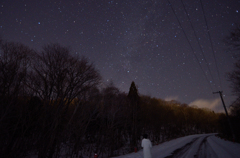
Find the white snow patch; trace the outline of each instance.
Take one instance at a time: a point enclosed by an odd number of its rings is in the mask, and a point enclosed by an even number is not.
[[[172,152],[184,146],[189,143],[195,138],[201,138],[206,136],[210,136],[207,139],[207,140],[209,144],[208,148],[212,148],[207,151],[211,151],[215,152],[218,157],[219,158],[239,158],[240,156],[240,144],[224,140],[219,138],[214,135],[216,134],[200,134],[196,135],[192,135],[180,138],[154,146],[153,145],[152,151],[151,149],[153,158],[163,158],[167,156],[170,156]],[[136,153],[131,153],[129,154],[116,157],[114,158],[143,158],[143,151],[141,150]],[[188,158],[194,158],[194,154],[198,151],[200,143],[198,142],[197,142],[191,146],[191,150],[188,155]]]

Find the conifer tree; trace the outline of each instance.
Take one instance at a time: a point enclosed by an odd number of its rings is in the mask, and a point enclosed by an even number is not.
[[[137,139],[139,136],[139,134],[137,128],[138,115],[140,108],[140,98],[138,94],[138,89],[137,89],[135,84],[133,80],[132,82],[129,90],[128,97],[130,105],[131,117],[130,116],[131,120],[131,125],[130,123],[131,128],[131,132],[130,136],[131,140],[130,139],[130,144],[132,148],[137,147]]]

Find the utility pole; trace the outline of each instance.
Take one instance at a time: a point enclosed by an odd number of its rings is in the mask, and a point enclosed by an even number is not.
[[[228,113],[222,96],[222,91],[217,91],[219,92],[213,92],[213,94],[219,93],[221,98],[224,109],[226,114],[227,118],[230,128],[232,135],[233,141],[235,141],[235,137],[236,138],[233,130],[232,125],[230,121]]]

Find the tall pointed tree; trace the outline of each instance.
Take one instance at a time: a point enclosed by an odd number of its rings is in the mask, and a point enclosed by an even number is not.
[[[131,131],[130,135],[131,141],[130,139],[130,144],[132,148],[137,147],[137,139],[139,136],[137,128],[138,114],[138,113],[140,109],[140,98],[138,94],[138,90],[133,80],[132,82],[129,90],[128,97],[130,105],[131,113]]]

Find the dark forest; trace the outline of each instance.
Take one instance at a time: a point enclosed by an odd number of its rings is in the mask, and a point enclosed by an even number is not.
[[[101,81],[101,76],[93,64],[84,57],[73,56],[69,48],[56,44],[51,44],[45,45],[41,51],[37,52],[22,44],[10,42],[1,41],[0,60],[0,137],[0,155],[4,157],[25,157],[31,154],[38,155],[39,158],[43,158],[47,157],[51,158],[56,157],[64,153],[71,157],[81,157],[81,155],[86,155],[90,156],[96,152],[100,157],[120,155],[135,151],[133,149],[140,149],[140,142],[144,133],[147,133],[152,141],[155,145],[172,139],[192,134],[207,133],[218,133],[226,138],[232,139],[225,114],[221,113],[216,113],[208,109],[202,109],[172,100],[173,101],[165,101],[161,99],[139,94],[137,84],[133,81],[129,87],[129,92],[121,92],[113,83],[105,84]],[[231,115],[231,116],[232,121],[237,119]],[[239,141],[239,135],[237,135],[237,141]]]

